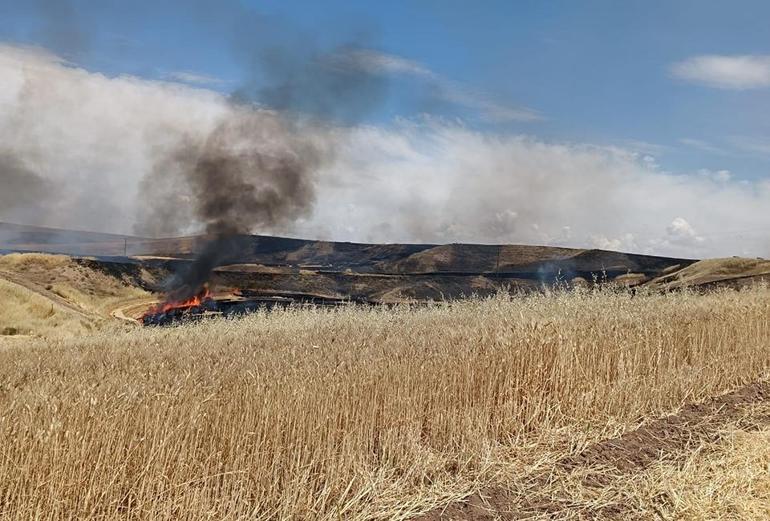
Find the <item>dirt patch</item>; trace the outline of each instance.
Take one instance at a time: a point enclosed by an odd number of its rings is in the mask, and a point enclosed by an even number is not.
[[[770,413],[750,417],[747,411],[752,404],[770,401],[770,382],[757,382],[730,393],[696,404],[687,405],[676,414],[659,419],[619,437],[594,444],[578,455],[558,461],[551,473],[531,476],[527,490],[549,489],[555,479],[572,474],[578,476],[574,484],[586,487],[603,487],[620,476],[634,474],[661,460],[675,460],[686,456],[689,452],[706,443],[716,442],[727,425],[737,424],[749,431],[770,425]],[[596,519],[625,519],[630,517],[630,507],[612,504],[594,510],[571,504],[569,500],[536,493],[525,496],[502,487],[490,487],[468,497],[464,500],[427,513],[414,519],[421,521],[481,521],[527,519],[548,519],[566,516],[570,509],[577,518]]]

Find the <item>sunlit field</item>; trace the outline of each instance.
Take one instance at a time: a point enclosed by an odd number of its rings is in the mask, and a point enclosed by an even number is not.
[[[647,420],[766,377],[770,366],[770,291],[758,286],[748,290],[710,293],[636,294],[610,289],[476,299],[423,307],[304,309],[260,313],[238,320],[215,320],[176,328],[115,329],[72,340],[24,340],[0,348],[0,513],[2,519],[206,519],[299,519],[324,520],[405,519],[489,485],[506,482],[522,499],[535,484],[526,478],[595,441],[617,435]]]

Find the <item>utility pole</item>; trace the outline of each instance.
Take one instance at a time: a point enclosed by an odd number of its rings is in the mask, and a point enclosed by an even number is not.
[[[124,237],[124,257],[128,256],[127,255],[127,238]]]

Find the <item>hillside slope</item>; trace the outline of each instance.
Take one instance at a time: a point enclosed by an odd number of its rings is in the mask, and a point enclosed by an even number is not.
[[[139,299],[146,299],[150,294],[142,288],[153,283],[155,279],[147,272],[143,273],[138,265],[134,276],[127,272],[103,270],[103,264],[75,259],[66,256],[32,253],[0,255],[0,300],[3,304],[0,308],[0,335],[7,336],[25,335],[67,337],[79,335],[99,327],[110,319],[110,312],[114,306]]]
[[[650,281],[647,286],[661,290],[671,290],[694,286],[706,287],[717,284],[738,287],[758,281],[770,278],[770,261],[763,259],[753,259],[734,257],[701,260],[674,271],[662,275]]]
[[[450,273],[467,274],[520,274],[529,279],[549,278],[555,273],[585,275],[592,272],[611,271],[618,273],[637,272],[658,276],[660,270],[677,265],[682,267],[694,261],[605,251],[529,245],[433,244],[375,244],[323,241],[256,235],[240,235],[233,239],[234,251],[227,260],[227,264],[258,264],[266,266],[290,266],[300,268],[337,271],[347,270],[364,273],[408,274]],[[190,259],[206,245],[207,237],[197,236],[156,239],[5,224],[0,223],[0,250],[58,253],[81,256],[112,256],[157,257],[176,259]]]

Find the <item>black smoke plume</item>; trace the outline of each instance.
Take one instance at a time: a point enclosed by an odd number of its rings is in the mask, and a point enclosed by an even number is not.
[[[169,224],[179,225],[180,215],[188,215],[204,225],[210,240],[191,264],[168,280],[165,288],[170,301],[185,300],[199,293],[214,268],[243,254],[239,247],[238,235],[268,231],[287,224],[310,212],[314,199],[314,176],[320,166],[332,160],[337,143],[329,135],[341,136],[345,133],[325,133],[321,140],[319,129],[328,122],[349,122],[360,117],[380,100],[384,91],[383,78],[372,76],[363,71],[345,68],[336,56],[350,51],[350,46],[343,46],[329,53],[307,52],[306,58],[272,49],[266,53],[264,71],[270,75],[263,88],[242,88],[232,94],[227,114],[211,133],[203,139],[185,138],[169,153],[163,155],[150,176],[143,180],[141,189],[151,209],[141,218],[139,232],[166,230]],[[264,103],[259,107],[250,98],[250,92]]]
[[[255,228],[268,229],[293,221],[310,210],[314,195],[312,175],[324,156],[293,124],[276,113],[236,107],[233,113],[224,121],[201,143],[185,139],[173,152],[173,157],[160,163],[165,172],[157,172],[142,184],[146,194],[152,190],[152,179],[160,175],[170,176],[173,182],[165,184],[186,193],[189,210],[196,219],[204,224],[208,241],[194,261],[167,281],[165,287],[170,301],[187,300],[199,292],[214,268],[231,259],[236,259],[245,252],[240,251],[239,235],[249,233]],[[152,221],[173,213],[173,208],[165,207],[162,195],[153,202],[159,210],[144,217]]]

